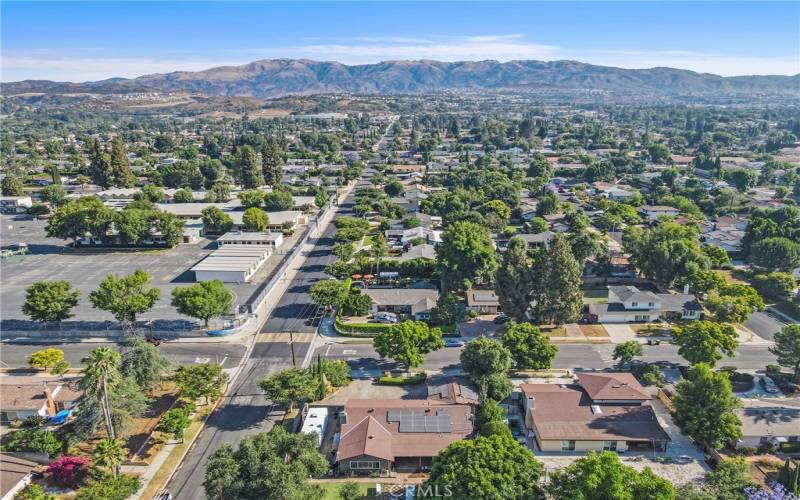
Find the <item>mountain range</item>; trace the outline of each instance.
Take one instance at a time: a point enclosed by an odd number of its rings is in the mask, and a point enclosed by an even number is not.
[[[419,93],[452,90],[597,90],[625,93],[639,93],[669,96],[674,95],[715,96],[756,94],[763,95],[800,96],[800,74],[791,76],[746,76],[726,77],[672,68],[626,69],[594,65],[573,61],[512,61],[503,63],[491,60],[479,61],[445,62],[427,60],[407,61],[389,61],[372,64],[356,65],[300,59],[270,59],[237,66],[223,66],[195,72],[182,71],[147,75],[132,79],[115,78],[96,82],[75,83],[40,80],[28,80],[2,84],[3,95],[27,93],[117,93],[151,91],[173,92],[186,91],[211,95],[271,98],[292,94],[355,93]]]

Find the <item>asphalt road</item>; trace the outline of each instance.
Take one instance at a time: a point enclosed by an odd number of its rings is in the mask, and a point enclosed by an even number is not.
[[[384,371],[399,368],[397,364],[389,360],[381,360],[371,345],[365,344],[327,344],[319,347],[316,352],[329,359],[339,359],[347,361],[353,369],[353,373],[373,376],[378,375]],[[556,368],[575,368],[600,369],[614,366],[615,362],[612,357],[613,344],[560,344],[558,353],[552,365]],[[774,357],[768,350],[768,346],[754,345],[739,346],[735,358],[724,358],[719,363],[720,367],[729,364],[744,369],[764,369],[767,364],[775,362]],[[422,368],[429,370],[446,370],[459,368],[459,356],[462,348],[444,348],[426,355],[426,361]],[[644,355],[638,358],[645,362],[667,361],[686,365],[685,360],[677,354],[678,347],[670,344],[662,344],[658,346],[644,346]]]
[[[292,366],[292,346],[286,341],[261,341],[266,337],[259,336],[240,374],[223,402],[210,417],[206,426],[168,485],[168,489],[176,499],[205,499],[203,484],[207,459],[223,444],[229,444],[235,447],[245,436],[269,430],[281,414],[267,401],[258,385],[258,381],[270,374]],[[316,242],[295,278],[262,328],[261,334],[292,332],[311,333],[316,331],[317,306],[313,304],[308,294],[308,289],[312,283],[320,279],[327,279],[323,269],[333,257],[331,253],[335,229],[331,224]],[[294,355],[299,365],[305,357],[311,345],[310,341],[296,341],[294,345]],[[345,214],[352,210],[353,201],[351,195],[339,208],[339,214]]]
[[[202,343],[166,342],[158,347],[162,354],[176,364],[184,365],[209,362],[222,363],[224,368],[233,368],[239,363],[245,352],[245,345],[230,343]],[[69,343],[49,344],[18,342],[5,342],[0,345],[0,366],[7,368],[23,368],[28,366],[27,359],[30,354],[36,351],[50,347],[54,347],[63,351],[66,359],[75,368],[82,366],[81,360],[87,356],[89,351],[97,347],[111,346],[119,348],[119,344],[105,343],[79,342]]]
[[[788,325],[777,316],[767,311],[761,311],[752,314],[744,326],[761,337],[770,341],[774,340],[774,334]]]

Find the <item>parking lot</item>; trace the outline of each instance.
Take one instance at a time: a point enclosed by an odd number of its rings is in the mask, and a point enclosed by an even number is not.
[[[0,265],[0,274],[2,278],[2,320],[23,320],[28,318],[20,310],[25,298],[25,289],[38,280],[68,280],[81,294],[80,303],[73,311],[75,321],[103,321],[114,320],[110,314],[92,307],[88,295],[109,274],[128,274],[137,269],[143,269],[151,275],[153,285],[161,290],[161,297],[152,310],[141,319],[187,320],[191,319],[177,313],[170,304],[172,289],[178,286],[186,286],[194,282],[194,275],[188,270],[213,250],[215,245],[208,240],[203,239],[193,244],[183,244],[171,249],[159,249],[138,251],[94,249],[90,250],[74,250],[66,245],[65,241],[46,237],[44,230],[46,222],[2,215],[2,246],[18,243],[27,243],[31,254],[3,259]],[[256,283],[226,284],[234,295],[234,304],[245,303],[257,287]],[[272,265],[271,261],[277,261],[283,256],[273,255],[265,266]]]

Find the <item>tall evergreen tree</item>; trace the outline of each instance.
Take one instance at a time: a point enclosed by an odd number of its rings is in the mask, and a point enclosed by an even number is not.
[[[236,171],[239,183],[246,189],[252,189],[257,188],[264,184],[264,180],[261,171],[258,166],[258,159],[255,151],[250,145],[246,145],[239,148],[236,163]]]
[[[535,320],[540,323],[549,323],[560,325],[577,319],[581,311],[582,305],[581,279],[582,269],[572,253],[569,243],[563,235],[557,233],[550,242],[548,247],[535,262],[533,268],[532,313]]]
[[[133,187],[136,179],[130,168],[124,143],[120,137],[116,135],[112,142],[112,146],[110,166],[113,184],[118,187],[128,188]]]
[[[87,173],[93,183],[106,188],[110,187],[113,176],[110,162],[98,140],[93,138],[89,144],[89,151],[90,163],[87,169]]]
[[[273,136],[262,146],[261,152],[262,158],[262,172],[265,184],[273,187],[280,184],[283,173],[282,165],[283,165],[282,151],[278,142]]]
[[[504,312],[510,317],[518,321],[523,321],[530,304],[529,295],[531,288],[531,272],[532,260],[528,255],[526,242],[520,238],[513,238],[508,242],[508,247],[503,256],[495,278],[495,291]]]

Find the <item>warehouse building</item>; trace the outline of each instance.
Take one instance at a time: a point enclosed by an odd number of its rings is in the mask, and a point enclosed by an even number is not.
[[[229,283],[240,283],[247,282],[258,270],[272,253],[270,246],[246,246],[228,245],[216,250],[203,260],[190,269],[194,271],[196,281],[218,280]]]
[[[278,248],[283,243],[284,239],[282,233],[278,232],[260,233],[262,232],[245,232],[233,231],[224,234],[216,240],[218,247],[225,247],[233,245],[240,246],[245,245],[266,246],[274,250]]]

